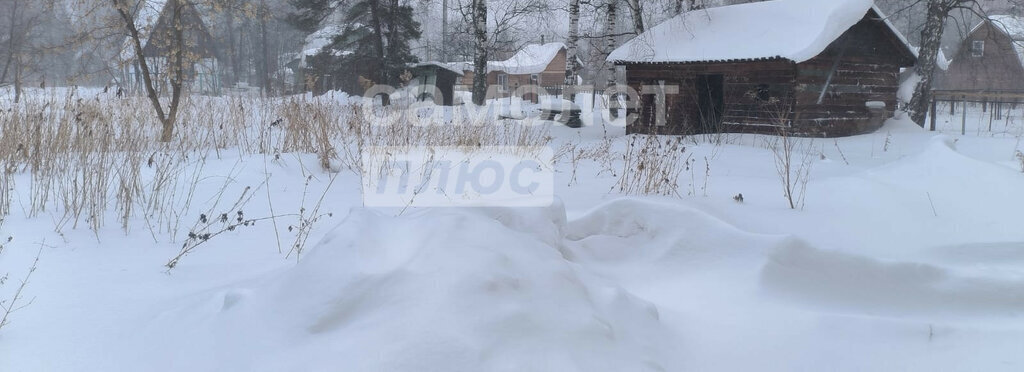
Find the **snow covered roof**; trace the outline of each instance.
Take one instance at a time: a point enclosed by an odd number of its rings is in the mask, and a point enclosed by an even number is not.
[[[307,58],[318,55],[325,48],[333,43],[335,38],[343,34],[346,28],[346,25],[336,24],[330,24],[322,27],[306,37],[303,45],[302,50],[299,54],[300,66],[305,67],[307,64]],[[336,50],[331,53],[337,57],[350,55],[354,53],[350,50]],[[356,23],[352,27],[359,27],[360,24]]]
[[[870,10],[874,10],[884,21],[885,17],[872,0],[775,0],[712,8],[688,12],[673,17],[631,40],[611,53],[607,60],[617,62],[655,63],[660,62],[704,62],[771,59],[787,59],[799,63],[809,60],[820,54],[846,31],[863,19]],[[886,19],[885,23],[904,45],[908,45],[906,38]],[[909,54],[914,51],[908,47]]]
[[[447,62],[448,68],[465,72],[466,71],[474,71],[474,66],[473,62],[469,61],[461,61],[459,62]]]
[[[1016,41],[1024,40],[1024,17],[1009,15],[992,15],[987,18],[994,25],[1009,36]],[[977,29],[984,21],[972,29],[972,31]]]
[[[464,76],[464,71],[453,67],[448,63],[444,63],[436,61],[428,61],[426,62],[410,64],[408,68],[428,67],[432,66],[453,72],[459,76]]]
[[[327,25],[306,36],[302,54],[303,58],[307,56],[314,56],[320,53],[322,49],[333,42],[334,38],[340,35],[344,32],[345,27],[341,25]]]
[[[562,49],[566,48],[564,44],[559,42],[543,44],[531,44],[526,46],[521,50],[509,59],[504,61],[494,61],[488,62],[488,72],[495,71],[501,71],[512,75],[535,74],[543,72],[546,68]]]

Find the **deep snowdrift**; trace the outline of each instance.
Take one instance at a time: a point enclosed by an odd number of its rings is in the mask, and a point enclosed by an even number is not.
[[[652,265],[670,266],[673,270],[698,270],[719,264],[735,264],[739,261],[762,263],[766,250],[774,246],[774,241],[778,238],[743,232],[735,227],[695,209],[675,206],[669,206],[632,199],[619,199],[598,207],[586,215],[572,221],[567,226],[567,234],[573,253],[573,259],[582,262],[619,265],[634,263]]]
[[[671,343],[653,306],[585,272],[565,259],[559,251],[565,212],[561,205],[550,209],[494,210],[435,210],[397,218],[358,209],[304,257],[297,266],[250,288],[230,290],[208,301],[222,306],[197,320],[194,311],[183,311],[167,320],[185,328],[208,327],[213,339],[183,348],[173,362],[177,366],[188,365],[189,357],[202,351],[220,353],[219,360],[236,360],[232,369],[285,370],[316,370],[332,365],[347,371],[655,371],[674,369],[666,365]],[[226,349],[227,341],[240,339],[248,345]],[[210,365],[198,362],[196,369]]]
[[[775,251],[763,271],[763,283],[765,288],[780,296],[819,304],[843,312],[883,314],[891,315],[934,314],[995,315],[1014,316],[1024,308],[1024,280],[1011,280],[1003,278],[971,277],[957,273],[953,270],[920,263],[900,262],[886,262],[847,253],[819,250],[795,241]]]
[[[267,371],[441,371],[548,370],[552,371],[829,370],[1022,370],[1024,295],[1024,233],[1019,224],[1024,179],[1014,155],[1021,143],[1008,135],[960,136],[958,115],[953,138],[934,138],[909,122],[890,121],[879,133],[816,143],[806,210],[787,209],[764,137],[743,135],[724,145],[694,144],[686,151],[700,161],[679,181],[708,184],[707,191],[679,197],[623,197],[613,187],[617,180],[599,159],[559,163],[559,195],[569,206],[544,209],[428,209],[398,217],[359,209],[342,216],[359,202],[358,177],[344,173],[324,203],[335,215],[315,234],[316,241],[344,218],[344,222],[295,263],[276,253],[273,230],[267,226],[237,231],[203,247],[167,276],[161,266],[178,251],[178,244],[154,244],[146,231],[105,230],[98,241],[84,228],[57,237],[48,222],[13,214],[0,236],[16,236],[0,259],[0,267],[14,267],[11,284],[20,278],[18,269],[45,243],[41,266],[28,287],[34,302],[0,333],[0,371],[70,370]],[[208,179],[197,188],[197,200],[205,200],[222,188],[221,173],[233,174],[237,189],[264,181],[264,160],[228,157],[210,165]],[[298,163],[287,157],[271,163],[275,205],[298,205],[308,175],[300,170],[318,167],[312,154]],[[604,150],[602,126],[586,129],[552,128],[558,139]],[[629,142],[613,135],[606,151],[617,159]],[[988,121],[971,123],[969,134],[987,127]],[[747,197],[742,204],[731,200],[740,191]],[[246,208],[246,214],[259,215],[266,211]]]

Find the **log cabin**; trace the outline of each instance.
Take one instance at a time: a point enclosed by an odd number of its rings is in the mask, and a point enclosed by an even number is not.
[[[625,68],[626,84],[637,92],[648,92],[632,99],[629,115],[634,119],[627,123],[627,133],[680,134],[739,132],[795,135],[810,137],[840,137],[876,131],[896,108],[900,69],[916,64],[916,52],[871,0],[775,0],[714,8],[683,13],[637,36],[612,52],[607,60]]]
[[[973,27],[954,55],[953,59],[945,73],[939,75],[935,84],[937,90],[984,93],[1015,92],[1024,92],[1024,17],[1005,15],[992,15]]]

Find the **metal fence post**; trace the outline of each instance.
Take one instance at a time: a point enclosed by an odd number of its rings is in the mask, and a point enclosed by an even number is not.
[[[966,95],[964,95],[962,105],[963,105],[962,114],[962,135],[966,135],[966,128],[967,106],[967,99]]]
[[[930,131],[936,131],[937,113],[937,99],[933,94],[930,110]]]

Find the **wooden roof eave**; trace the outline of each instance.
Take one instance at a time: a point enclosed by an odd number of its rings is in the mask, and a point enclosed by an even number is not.
[[[613,62],[616,65],[684,65],[707,64],[739,63],[762,62],[788,61],[795,64],[796,62],[784,57],[778,56],[772,57],[753,58],[737,59],[708,60],[692,61],[633,61],[617,60]]]

